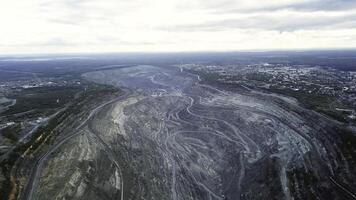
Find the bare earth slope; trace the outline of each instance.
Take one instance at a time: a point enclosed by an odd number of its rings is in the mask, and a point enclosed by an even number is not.
[[[179,70],[144,65],[113,70],[91,72],[83,75],[88,80],[126,88],[125,96],[102,106],[77,129],[78,133],[53,151],[48,159],[45,159],[28,199],[185,199],[349,199],[356,198],[353,192],[355,176],[353,154],[354,149],[345,149],[342,145],[344,134],[336,123],[322,116],[301,107],[293,100],[247,90],[232,92],[199,83],[199,77]]]

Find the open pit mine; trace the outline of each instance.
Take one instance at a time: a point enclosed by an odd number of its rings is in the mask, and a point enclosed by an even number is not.
[[[191,200],[196,199],[209,200],[278,199],[352,199],[356,197],[351,188],[356,188],[354,162],[349,158],[350,150],[344,147],[343,131],[339,123],[315,112],[302,107],[295,99],[242,87],[230,88],[204,83],[199,76],[177,68],[140,65],[117,69],[89,72],[82,75],[84,79],[98,83],[112,85],[125,91],[120,95],[95,107],[85,119],[81,119],[80,125],[53,144],[50,150],[37,161],[36,167],[29,178],[22,197],[27,200],[48,199],[108,199],[127,200],[131,199],[176,200]]]

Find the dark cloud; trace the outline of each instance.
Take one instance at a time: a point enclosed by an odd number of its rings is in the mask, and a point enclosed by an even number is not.
[[[286,6],[278,7],[274,8],[277,9],[287,9],[305,11],[336,11],[349,10],[356,9],[356,1],[354,0],[317,0],[317,1],[302,3],[298,3]]]
[[[217,20],[204,22],[199,24],[195,24],[178,26],[163,27],[163,29],[174,31],[174,30],[181,31],[219,31],[231,29],[251,29],[274,30],[282,32],[287,32],[291,31],[311,29],[336,28],[351,28],[356,27],[356,14],[338,15],[321,15],[305,12],[298,12],[290,15],[286,14],[285,15],[271,14],[261,14],[247,15],[246,17],[232,18],[221,20]]]
[[[356,9],[356,0],[312,0],[308,1],[295,2],[285,3],[281,2],[280,4],[271,4],[266,1],[260,4],[262,6],[249,7],[239,6],[239,1],[232,1],[219,4],[214,4],[214,7],[210,6],[212,4],[207,4],[209,9],[214,13],[241,13],[241,12],[245,13],[266,12],[271,12],[281,10],[307,11],[347,11],[351,10]]]

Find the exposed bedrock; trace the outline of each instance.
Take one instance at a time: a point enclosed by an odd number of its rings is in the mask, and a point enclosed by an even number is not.
[[[230,92],[223,89],[200,84],[196,76],[179,71],[151,66],[137,66],[123,69],[93,72],[82,75],[87,79],[98,82],[128,88],[130,94],[125,98],[107,105],[94,115],[82,129],[83,133],[65,144],[54,153],[43,168],[37,190],[37,199],[44,199],[49,195],[64,197],[70,199],[194,199],[352,199],[355,176],[353,150],[343,147],[344,133],[338,124],[318,114],[300,107],[294,100],[252,91]]]

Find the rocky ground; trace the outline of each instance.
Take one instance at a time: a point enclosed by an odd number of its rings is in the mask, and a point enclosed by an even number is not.
[[[303,108],[293,99],[283,96],[267,94],[242,88],[234,91],[202,84],[198,76],[176,69],[140,65],[119,69],[90,72],[83,75],[85,79],[100,83],[110,84],[125,89],[125,95],[99,105],[89,115],[69,136],[57,142],[43,159],[39,160],[40,166],[29,183],[31,187],[26,192],[25,199],[185,199],[355,199],[355,139],[354,132],[345,129],[342,125],[319,114]]]

